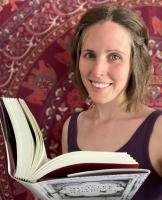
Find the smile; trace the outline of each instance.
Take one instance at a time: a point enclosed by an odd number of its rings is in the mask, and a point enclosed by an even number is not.
[[[93,86],[97,88],[102,88],[100,89],[104,88],[108,87],[108,86],[112,84],[110,83],[105,83],[93,82],[94,81],[91,82]]]

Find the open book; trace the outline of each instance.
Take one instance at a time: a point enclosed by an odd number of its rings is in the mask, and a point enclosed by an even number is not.
[[[123,199],[127,200],[131,199],[147,177],[151,171],[144,169],[138,169],[138,164],[128,153],[114,152],[78,151],[64,154],[48,160],[42,134],[40,129],[35,119],[24,100],[16,98],[8,98],[2,97],[0,100],[0,130],[3,134],[6,147],[8,166],[8,174],[43,200],[60,199],[109,199],[114,200]]]

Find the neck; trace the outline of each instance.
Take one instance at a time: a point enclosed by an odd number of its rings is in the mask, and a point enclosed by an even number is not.
[[[110,104],[96,104],[92,107],[91,111],[92,110],[93,115],[96,119],[103,120],[113,119],[120,115],[120,113],[124,113],[125,112],[123,107],[122,109],[122,106],[111,104],[113,103],[108,103]]]
[[[123,104],[125,103],[118,105],[120,104],[115,104],[114,102],[112,103],[113,102],[106,104],[95,104],[91,109],[93,115],[95,119],[103,121],[119,119],[122,118],[126,118],[134,115],[137,112],[134,110],[133,110],[129,112],[126,111],[126,104]],[[137,111],[139,111],[140,112],[145,107],[139,105]]]

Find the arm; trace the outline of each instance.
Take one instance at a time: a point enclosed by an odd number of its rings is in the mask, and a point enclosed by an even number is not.
[[[149,148],[149,152],[151,161],[154,168],[161,177],[162,177],[162,116],[159,116],[157,120],[154,127],[152,136],[151,136]]]
[[[68,129],[70,118],[70,116],[65,122],[63,126],[62,137],[62,152],[63,154],[68,152],[68,141],[67,143],[68,139]]]

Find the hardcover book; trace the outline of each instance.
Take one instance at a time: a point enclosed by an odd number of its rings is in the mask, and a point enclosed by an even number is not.
[[[64,154],[48,160],[42,133],[34,117],[29,108],[23,99],[2,97],[0,100],[0,129],[4,137],[7,155],[8,165],[8,172],[10,176],[36,195],[43,200],[57,200],[64,199],[68,200],[73,199],[77,200],[84,199],[103,200],[107,199],[116,200],[130,200],[134,195],[150,173],[150,171],[146,169],[138,169],[139,165],[130,155],[125,152],[112,152],[90,151],[77,151]]]

